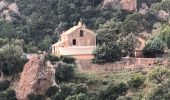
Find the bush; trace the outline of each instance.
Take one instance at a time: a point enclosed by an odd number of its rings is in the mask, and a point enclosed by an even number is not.
[[[7,80],[3,81],[0,81],[0,91],[3,91],[9,88],[10,82]]]
[[[60,87],[61,91],[56,93],[55,98],[54,96],[55,99],[53,100],[65,100],[66,97],[72,94],[73,88],[74,85],[75,87],[75,84],[62,84]]]
[[[154,58],[160,56],[162,56],[166,47],[164,42],[160,39],[159,38],[155,38],[155,39],[148,41],[148,42],[145,47],[144,46],[143,53],[144,57],[150,58]]]
[[[24,51],[26,51],[28,53],[38,53],[39,49],[36,45],[35,47],[36,44],[33,42],[30,43],[24,47]]]
[[[45,94],[47,94],[45,95],[49,97],[53,96],[58,92],[59,88],[56,86],[52,86],[47,89]]]
[[[78,84],[76,87],[75,93],[87,93],[87,86],[84,84]]]
[[[4,46],[3,47],[0,51],[0,61],[2,68],[2,72],[6,75],[11,75],[16,74],[22,71],[24,65],[26,61],[26,60],[21,58],[21,57],[23,53],[22,47],[18,45],[10,44],[8,44]]]
[[[74,67],[75,69],[75,65],[73,64],[71,64],[61,63],[61,61],[56,69],[56,73],[55,74],[56,80],[63,81],[67,81],[67,82],[73,78],[75,72]]]
[[[60,59],[62,61],[69,64],[75,64],[75,61],[76,59],[70,56],[61,56]]]
[[[161,83],[170,78],[170,71],[164,67],[157,67],[149,71],[149,79],[152,81],[156,82],[157,84]]]
[[[145,79],[143,75],[141,74],[143,73],[136,73],[132,75],[130,80],[127,82],[130,88],[135,89],[137,89],[141,87],[144,83]]]
[[[154,87],[152,91],[151,89],[150,95],[149,93],[147,100],[170,100],[170,91],[169,93],[170,87],[170,81],[168,81],[162,84],[158,85],[158,87]]]
[[[46,100],[45,96],[41,95],[37,95],[32,93],[28,95],[28,99],[31,100]]]
[[[105,90],[100,91],[98,95],[97,100],[116,100],[118,97],[126,94],[126,92],[128,89],[127,85],[123,83],[121,83],[116,85],[112,85],[108,86]]]
[[[56,56],[49,54],[48,53],[45,57],[45,60],[48,61],[54,62],[59,61],[59,58]]]
[[[97,45],[97,46],[93,53],[94,57],[93,62],[96,63],[100,64],[108,62],[114,62],[120,60],[122,55],[121,52],[120,47],[119,49],[118,45],[114,44],[113,45],[105,44],[105,43],[101,45]]]
[[[86,94],[80,93],[79,94],[71,95],[73,96],[69,96],[64,100],[88,100],[88,96],[87,98]]]
[[[17,100],[16,97],[15,91],[13,90],[5,90],[7,91],[0,92],[0,100]]]

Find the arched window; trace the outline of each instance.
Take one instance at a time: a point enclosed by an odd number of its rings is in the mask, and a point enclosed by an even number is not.
[[[73,39],[73,45],[76,45],[76,39]]]
[[[83,30],[80,30],[80,37],[83,37],[84,35],[84,34]]]

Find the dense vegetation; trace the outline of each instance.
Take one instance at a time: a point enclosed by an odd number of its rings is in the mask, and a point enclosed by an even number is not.
[[[84,73],[80,73],[75,67],[72,74],[68,75],[74,75],[68,79],[70,80],[60,80],[60,87],[54,86],[49,87],[47,90],[45,95],[40,95],[30,94],[29,96],[30,100],[46,100],[47,98],[51,100],[143,100],[141,99],[150,100],[169,100],[169,92],[170,70],[166,68],[163,66],[154,66],[156,67],[152,69],[148,72],[139,71],[125,72],[104,74]],[[62,72],[63,72],[63,69],[69,70],[66,66],[61,66],[64,68],[62,69],[57,69]],[[60,73],[56,75],[63,75],[63,73]]]
[[[11,11],[9,16],[13,17],[11,21],[5,20],[1,17],[0,24],[0,70],[1,76],[14,76],[21,72],[26,60],[21,57],[23,53],[36,53],[39,51],[45,51],[50,52],[50,46],[58,40],[62,31],[66,30],[76,24],[80,19],[87,24],[87,27],[95,31],[97,35],[97,47],[94,53],[95,59],[92,61],[99,64],[118,61],[124,56],[129,56],[133,57],[135,48],[138,44],[137,36],[149,39],[143,51],[144,57],[161,57],[165,50],[170,48],[170,27],[169,22],[170,0],[137,0],[137,7],[136,11],[123,10],[119,3],[115,5],[107,5],[103,6],[103,0],[6,0],[9,4],[14,2],[17,4],[20,14]],[[76,68],[75,59],[68,57],[61,57],[59,58],[49,55],[45,58],[54,63],[59,60],[60,62],[56,75],[56,82],[60,84],[60,88],[56,87],[51,87],[46,91],[46,95],[41,95],[31,94],[28,96],[30,100],[44,100],[47,98],[54,100],[127,100],[138,100],[142,99],[151,100],[170,100],[169,90],[170,86],[169,87],[170,78],[169,69],[165,69],[161,67],[153,69],[148,73],[144,72],[124,72],[116,74],[99,75],[80,73]],[[4,81],[0,81],[0,99],[9,100],[15,100],[15,93],[10,86],[10,82],[6,80]],[[142,7],[142,3],[146,3],[148,8],[145,13],[140,13],[140,8]],[[159,11],[163,11],[169,15],[161,17],[159,15]],[[7,7],[0,10],[8,9]],[[142,33],[146,31],[146,35]]]

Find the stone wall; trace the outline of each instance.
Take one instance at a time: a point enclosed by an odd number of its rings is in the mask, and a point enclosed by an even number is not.
[[[147,71],[148,70],[157,65],[160,65],[169,66],[169,63],[167,59],[151,58],[123,58],[121,61],[113,63],[109,63],[101,65],[97,64],[94,64],[90,61],[92,60],[77,60],[77,62],[76,62],[80,71],[84,72],[88,72],[103,73],[111,72],[124,71],[141,70]]]
[[[77,40],[76,41],[76,46],[95,46],[96,44],[96,36],[92,34],[96,34],[94,33],[93,33],[90,31],[85,27],[81,27],[76,30],[72,32],[74,33],[69,34],[68,38],[68,42],[69,46],[73,46],[73,39]],[[84,31],[83,32],[83,37],[80,37],[80,30]]]

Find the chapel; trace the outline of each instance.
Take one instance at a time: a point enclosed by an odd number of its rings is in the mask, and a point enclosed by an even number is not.
[[[93,57],[92,53],[93,51],[96,47],[96,34],[91,30],[87,28],[85,24],[80,21],[78,24],[79,25],[74,26],[68,30],[64,32],[60,35],[60,38],[58,42],[52,45],[52,54],[58,56],[64,55],[71,56],[72,56],[78,59],[92,59]]]

